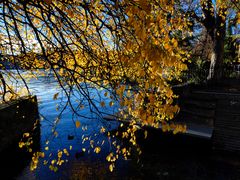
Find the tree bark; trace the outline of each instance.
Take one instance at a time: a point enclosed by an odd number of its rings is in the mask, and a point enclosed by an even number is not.
[[[214,41],[213,42],[213,47],[214,45],[211,55],[211,62],[209,72],[207,79],[209,80],[218,81],[222,79],[223,77],[223,70],[224,52],[224,40],[225,36],[226,35],[222,34],[222,37],[216,37]]]
[[[221,80],[223,77],[223,71],[224,53],[224,42],[226,34],[226,23],[222,17],[217,16],[216,18],[216,22],[214,30],[214,33],[211,34],[211,36],[213,44],[213,49],[211,55],[211,62],[207,79],[211,81],[217,82]]]

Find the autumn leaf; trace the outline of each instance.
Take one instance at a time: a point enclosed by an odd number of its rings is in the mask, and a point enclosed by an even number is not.
[[[104,107],[105,106],[105,102],[103,101],[101,102],[100,103],[101,107]]]
[[[237,24],[240,24],[240,12],[238,12],[237,17]]]
[[[15,4],[14,6],[16,9],[17,10],[21,9],[21,7],[19,5]]]
[[[111,107],[114,105],[113,101],[110,101],[109,104],[110,108]]]
[[[19,142],[19,147],[21,148],[26,144],[24,142]]]
[[[114,164],[110,164],[109,167],[110,172],[113,172]]]
[[[43,0],[46,4],[50,5],[52,2],[52,0]]]
[[[80,109],[84,109],[84,105],[82,103],[80,106]]]
[[[144,137],[146,140],[148,132],[145,130],[144,133]]]
[[[106,129],[103,127],[101,127],[100,132],[102,133],[106,132]]]
[[[29,133],[25,133],[24,132],[23,137],[29,137],[31,135]]]
[[[105,92],[104,95],[106,98],[108,96],[108,92]]]
[[[68,157],[69,155],[69,154],[66,148],[63,149],[64,155],[65,153]]]
[[[44,0],[39,3],[34,1],[26,4],[26,14],[23,8],[16,5],[12,16],[10,11],[16,2],[11,0],[6,2],[6,11],[11,14],[6,18],[2,18],[4,25],[1,29],[0,38],[6,41],[0,42],[1,52],[4,56],[9,54],[9,45],[4,45],[12,42],[14,46],[12,54],[16,54],[19,67],[23,69],[43,69],[45,73],[51,72],[61,88],[65,91],[67,99],[66,105],[71,106],[73,100],[78,105],[71,107],[80,115],[90,115],[81,109],[85,106],[90,108],[100,116],[102,112],[98,107],[111,107],[115,104],[120,105],[118,119],[138,122],[142,125],[147,124],[157,128],[165,119],[170,120],[178,110],[172,104],[174,100],[174,95],[168,84],[173,80],[180,80],[182,73],[187,67],[183,62],[189,59],[186,52],[178,42],[182,38],[188,38],[189,31],[186,22],[187,16],[183,16],[173,1],[160,1],[156,3],[152,1],[137,0],[133,3],[132,1],[95,1],[88,6],[83,6],[82,2]],[[133,145],[137,144],[135,133],[139,128],[135,124],[126,125],[126,132],[116,133],[107,132],[107,138],[111,139],[114,136],[120,136],[130,141]],[[100,153],[101,149],[100,141],[94,142],[92,136],[87,137],[87,126],[81,124],[77,119],[74,123],[75,128],[81,127],[83,134],[82,141],[90,141],[90,148],[94,148],[94,153]],[[109,171],[113,171],[115,162],[121,150],[116,141],[109,141],[117,148],[105,158],[110,162]],[[51,170],[56,171],[55,165],[62,165],[62,161],[58,160],[49,166]],[[19,39],[28,42],[36,42],[35,33],[39,34],[38,43],[32,43],[19,43]],[[55,100],[59,99],[60,90],[51,97]],[[59,158],[68,153],[66,149],[59,152]],[[14,93],[7,93],[6,98],[9,94],[9,99],[18,97]],[[170,131],[169,125],[163,125],[163,131]],[[14,64],[16,59],[9,56],[9,63]],[[186,128],[178,127],[174,132],[185,131]],[[18,144],[22,148],[31,142],[23,142]],[[127,156],[130,150],[123,148],[122,153]],[[106,129],[102,126],[99,133],[105,133]],[[99,101],[97,95],[106,97]],[[54,136],[58,136],[57,131],[52,131]],[[146,130],[143,137],[148,138]],[[12,92],[9,86],[6,92]],[[36,170],[36,163],[31,167]],[[31,136],[26,134],[24,140]],[[82,152],[89,151],[83,147]],[[0,69],[4,69],[4,65],[0,65]],[[60,109],[61,105],[57,105],[56,109]],[[56,126],[59,119],[55,119]],[[49,158],[49,165],[53,158]],[[164,9],[165,13],[158,9]],[[122,12],[120,13],[108,13],[110,12]],[[71,145],[68,150],[73,149]],[[23,47],[26,44],[30,47]],[[28,52],[23,53],[23,49]],[[97,92],[92,94],[92,90]],[[15,20],[18,26],[14,24]]]
[[[69,17],[73,18],[74,16],[74,14],[72,10],[68,10],[66,11],[69,16]]]
[[[113,153],[110,153],[106,158],[107,161],[110,162],[113,155]]]
[[[101,148],[99,147],[95,147],[94,152],[98,154],[101,150]]]
[[[75,123],[76,128],[79,128],[81,124],[80,121],[77,120]]]
[[[58,153],[58,158],[61,158],[63,153],[64,152],[60,151]]]
[[[54,94],[53,99],[56,100],[57,100],[59,93],[55,93],[57,94]]]

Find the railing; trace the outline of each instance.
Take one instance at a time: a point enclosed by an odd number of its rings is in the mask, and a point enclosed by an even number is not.
[[[191,81],[202,82],[206,81],[209,74],[209,68],[201,68],[197,67],[195,68],[191,68],[187,71],[183,73],[183,78],[187,80],[187,81]],[[222,71],[222,75],[223,79],[230,79],[228,78],[236,79],[240,79],[240,64],[233,64],[229,65],[224,65]],[[218,71],[217,68],[216,71]]]

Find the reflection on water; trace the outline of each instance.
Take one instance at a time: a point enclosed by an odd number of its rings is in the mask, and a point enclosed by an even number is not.
[[[41,146],[41,150],[45,152],[47,158],[50,156],[49,160],[56,158],[58,150],[72,146],[69,157],[63,157],[69,161],[63,164],[56,173],[50,171],[48,166],[43,165],[43,161],[41,161],[36,171],[29,171],[29,161],[20,164],[26,167],[17,175],[17,179],[44,179],[115,179],[180,179],[192,179],[201,180],[210,179],[234,180],[240,179],[240,163],[239,156],[229,156],[229,154],[220,154],[212,151],[210,142],[193,138],[187,138],[184,136],[171,136],[156,132],[149,133],[149,141],[143,141],[140,143],[143,148],[143,153],[137,165],[137,159],[133,155],[132,160],[125,161],[120,159],[117,163],[115,170],[111,173],[108,169],[109,164],[105,160],[106,155],[111,151],[105,135],[97,133],[102,124],[93,114],[93,119],[88,119],[80,118],[81,127],[87,126],[87,130],[83,131],[81,128],[76,129],[73,120],[73,113],[69,107],[63,113],[56,129],[59,135],[55,138],[52,137],[52,130],[54,122],[59,113],[56,109],[57,104],[66,102],[66,98],[60,94],[58,100],[53,100],[53,95],[60,90],[53,78],[46,79],[42,78],[39,80],[32,80],[29,84],[31,91],[37,95],[39,104],[39,113],[46,118],[41,121],[41,137],[40,142]],[[82,134],[91,136],[96,142],[106,140],[99,154],[94,153],[92,149],[90,152],[82,152],[82,148],[89,149],[89,143],[82,143]],[[91,115],[87,108],[80,111],[86,115]],[[109,123],[109,128],[115,128],[118,124]],[[48,152],[45,149],[47,140],[50,140]]]
[[[109,172],[108,167],[109,165],[105,158],[109,154],[111,150],[109,145],[107,136],[99,131],[103,125],[101,120],[97,118],[95,114],[91,113],[87,107],[81,109],[81,115],[92,117],[92,119],[87,119],[75,117],[72,109],[68,106],[61,115],[60,120],[55,128],[54,125],[59,114],[67,101],[67,99],[64,95],[64,93],[59,92],[60,88],[54,78],[47,78],[41,77],[37,80],[32,80],[28,83],[31,92],[37,96],[39,104],[39,111],[41,118],[41,137],[40,141],[41,147],[41,151],[45,151],[45,158],[49,163],[53,159],[57,159],[58,150],[68,149],[70,156],[63,156],[63,159],[69,161],[58,168],[57,174],[49,170],[49,165],[43,165],[43,160],[40,161],[39,166],[36,171],[32,172],[29,170],[30,164],[24,168],[24,169],[18,177],[18,179],[68,179],[68,177],[82,179],[83,177],[87,178],[110,176],[120,176],[119,171],[122,168],[128,168],[128,161],[120,160],[117,165],[118,170],[113,173]],[[101,146],[101,150],[99,154],[94,153],[92,148],[90,146],[89,141],[82,143],[82,135],[90,137],[95,142],[97,146]],[[96,101],[101,101],[97,98],[103,98],[103,92],[100,92],[100,96],[93,88],[89,94],[93,95]],[[104,125],[110,130],[117,127],[117,123],[111,122],[112,123],[104,122]],[[116,112],[117,106],[106,109],[103,111],[112,113]],[[81,128],[76,128],[74,120],[78,119],[81,123]],[[72,101],[74,108],[78,105],[80,101],[75,101],[74,96]],[[58,100],[52,100],[55,93],[59,93]],[[58,133],[56,137],[54,135],[53,130]],[[90,150],[85,152],[82,151],[83,148]],[[56,110],[57,106],[60,110]],[[101,144],[105,141],[102,147]],[[49,150],[44,149],[48,147]],[[72,147],[70,151],[70,146]]]

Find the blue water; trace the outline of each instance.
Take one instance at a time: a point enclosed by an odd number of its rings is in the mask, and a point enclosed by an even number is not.
[[[41,125],[40,150],[46,153],[45,159],[49,161],[56,159],[58,150],[65,148],[68,149],[70,155],[62,159],[69,160],[60,167],[56,173],[50,170],[47,166],[43,165],[43,158],[40,162],[38,168],[34,171],[30,171],[30,162],[25,166],[26,162],[21,172],[16,179],[24,180],[33,179],[49,180],[47,179],[104,179],[158,179],[165,180],[173,179],[188,180],[192,179],[201,180],[236,180],[240,179],[240,157],[234,154],[221,153],[217,153],[211,149],[211,143],[191,137],[165,135],[152,130],[152,136],[141,146],[145,149],[143,154],[140,158],[140,163],[137,164],[134,158],[126,161],[120,158],[116,163],[116,167],[112,173],[108,169],[109,163],[105,160],[106,156],[109,152],[114,151],[108,142],[107,135],[99,133],[99,130],[104,124],[109,130],[117,128],[118,124],[113,122],[104,122],[93,113],[90,112],[87,102],[83,101],[85,108],[78,110],[81,114],[91,118],[76,117],[69,106],[65,109],[56,127],[54,123],[59,114],[61,109],[67,101],[66,96],[60,90],[57,83],[53,77],[49,78],[40,77],[39,80],[31,80],[28,84],[32,94],[37,95],[40,115],[41,119],[40,123]],[[101,147],[101,151],[98,155],[90,148],[89,141],[82,143],[82,135],[90,137],[99,145],[104,141],[104,143]],[[96,91],[92,89],[90,93],[96,103],[102,98],[105,91],[100,89]],[[101,111],[114,114],[118,109],[117,105],[111,108],[109,107],[103,108],[99,107]],[[74,92],[77,96],[72,99],[73,106],[77,107],[80,101],[76,101],[77,99],[82,100],[81,96]],[[75,127],[75,120],[81,121],[80,129]],[[58,100],[53,100],[53,95],[59,92]],[[58,131],[58,136],[54,138],[52,130]],[[89,152],[82,153],[82,148],[86,148]],[[57,104],[63,104],[59,107],[59,111],[56,111]],[[50,147],[48,151],[44,150],[46,146]],[[47,146],[45,142],[50,141]],[[73,139],[69,140],[70,135]],[[120,140],[116,140],[121,144]],[[69,149],[72,145],[72,150]]]
[[[89,106],[88,102],[75,91],[73,91],[71,102],[73,107],[76,108],[77,112],[87,118],[80,117],[75,114],[69,105],[64,110],[59,117],[61,111],[67,103],[67,98],[63,91],[62,91],[54,77],[50,75],[50,77],[40,77],[37,79],[32,79],[27,83],[32,94],[37,96],[40,116],[40,130],[41,134],[40,141],[40,150],[45,153],[45,158],[41,159],[37,168],[34,172],[30,170],[30,164],[24,168],[22,172],[17,179],[77,179],[87,179],[97,177],[118,177],[125,174],[128,170],[125,169],[128,167],[128,161],[123,160],[119,160],[116,165],[115,171],[111,173],[108,168],[109,164],[105,159],[108,154],[113,151],[113,148],[110,141],[115,141],[115,139],[109,140],[105,133],[100,133],[100,129],[105,126],[106,130],[113,130],[120,124],[116,122],[108,122],[104,121],[97,115],[91,112]],[[109,99],[104,96],[105,90],[91,88],[88,93],[93,99],[100,111],[105,113],[114,114],[118,109],[116,103],[113,107],[108,106]],[[69,161],[60,166],[59,165],[56,173],[50,170],[49,167],[51,160],[56,159],[58,150],[62,150],[65,148],[69,151],[69,156],[63,155],[63,159]],[[83,137],[87,137],[94,141],[94,146],[100,146],[101,150],[99,154],[94,153],[94,148],[90,148],[90,141],[83,142]],[[106,100],[106,107],[101,107],[99,101]],[[76,120],[80,121],[80,127],[76,129],[75,122]],[[77,108],[80,101],[86,107],[82,108]],[[53,96],[57,93],[59,93],[58,98],[54,101]],[[45,159],[49,162],[47,165],[42,164]],[[85,153],[81,150],[85,148]],[[56,122],[57,117],[60,119]],[[49,150],[44,149],[48,147]]]

